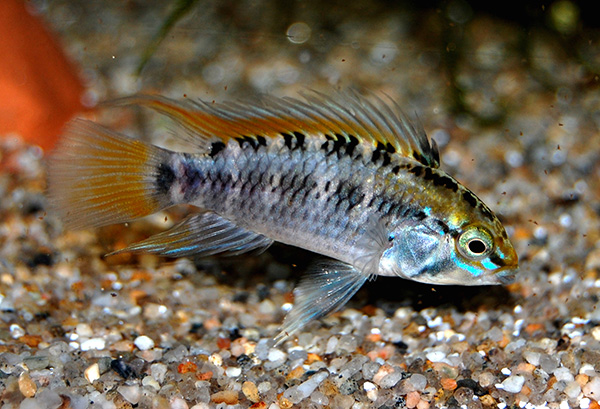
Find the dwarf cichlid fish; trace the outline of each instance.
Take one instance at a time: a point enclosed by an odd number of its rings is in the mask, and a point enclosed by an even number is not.
[[[218,105],[205,102],[178,102],[158,96],[136,96],[120,100],[119,104],[133,104],[149,107],[169,116],[186,130],[181,137],[196,146],[193,153],[174,152],[132,139],[85,120],[73,121],[49,162],[49,201],[69,227],[78,228],[130,221],[178,204],[192,204],[199,209],[172,228],[116,252],[144,252],[170,257],[224,254],[238,255],[253,250],[264,250],[275,241],[297,246],[325,256],[329,259],[316,264],[295,290],[296,303],[284,321],[278,340],[283,340],[310,321],[340,308],[371,276],[397,276],[426,283],[465,285],[504,284],[512,282],[518,267],[518,258],[499,219],[477,196],[439,168],[439,155],[436,145],[428,139],[421,125],[411,123],[392,100],[375,97],[366,98],[354,93],[338,94],[336,99],[312,92],[301,99],[265,97],[255,103],[233,102]]]

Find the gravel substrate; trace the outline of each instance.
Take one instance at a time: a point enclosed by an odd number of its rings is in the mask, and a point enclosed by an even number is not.
[[[334,2],[325,8],[316,1],[287,3],[282,1],[200,2],[174,27],[138,79],[134,74],[139,57],[175,2],[82,2],[60,0],[31,2],[58,34],[71,57],[80,64],[88,89],[86,103],[149,90],[176,98],[200,98],[220,101],[264,93],[297,96],[298,90],[315,89],[328,93],[348,87],[389,94],[410,112],[417,112],[427,131],[440,145],[443,167],[468,186],[501,215],[522,263],[517,282],[507,287],[432,287],[389,277],[367,284],[342,311],[309,325],[277,348],[271,340],[293,302],[292,288],[314,255],[277,244],[262,255],[226,259],[174,260],[124,254],[104,259],[102,255],[167,228],[186,211],[178,209],[129,224],[86,231],[65,231],[56,216],[46,212],[44,154],[12,134],[0,139],[0,400],[2,409],[111,408],[436,408],[600,408],[600,163],[599,32],[580,27],[571,32],[551,22],[557,7],[538,8],[513,20],[494,18],[494,10],[474,10],[461,1],[443,2],[421,10],[392,6],[391,2]],[[166,145],[171,123],[150,113],[121,108],[101,111],[97,116],[102,122]]]

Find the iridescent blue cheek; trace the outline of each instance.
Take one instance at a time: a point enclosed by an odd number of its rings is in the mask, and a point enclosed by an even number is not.
[[[499,266],[494,263],[488,258],[487,258],[483,260],[482,259],[481,263],[485,269],[490,270],[490,271],[495,270],[499,268]]]
[[[455,251],[453,251],[451,257],[452,262],[459,268],[466,271],[474,277],[480,277],[485,271],[475,265],[470,264],[464,261],[460,255]]]

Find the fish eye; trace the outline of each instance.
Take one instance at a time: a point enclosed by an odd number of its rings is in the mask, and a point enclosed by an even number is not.
[[[459,237],[457,243],[459,252],[464,256],[470,259],[478,260],[490,254],[493,249],[493,240],[490,233],[484,228],[476,226],[471,226],[464,231]]]

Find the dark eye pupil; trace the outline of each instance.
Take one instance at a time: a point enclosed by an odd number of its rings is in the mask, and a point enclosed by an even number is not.
[[[481,254],[485,252],[486,250],[486,246],[484,242],[480,240],[476,239],[473,239],[475,240],[471,240],[468,244],[468,247],[471,252],[475,254]]]

